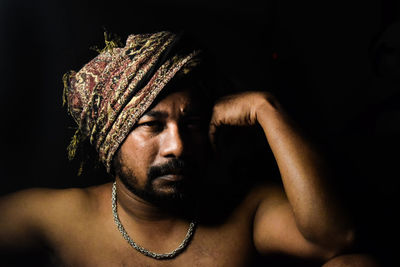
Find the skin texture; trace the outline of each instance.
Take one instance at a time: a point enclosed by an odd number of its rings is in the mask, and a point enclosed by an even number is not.
[[[200,115],[204,112],[191,91],[182,89],[165,95],[143,116],[122,145],[116,159],[119,168],[116,172],[119,217],[126,230],[137,243],[154,252],[163,253],[171,251],[177,247],[185,236],[192,214],[191,201],[174,202],[174,208],[169,209],[157,202],[158,196],[169,204],[182,189],[175,183],[183,181],[197,185],[201,176],[193,173],[201,173],[210,151],[209,137],[213,142],[216,129],[222,125],[249,126],[260,124],[277,162],[282,177],[283,185],[266,184],[258,186],[249,191],[221,221],[210,223],[199,223],[192,241],[186,250],[176,258],[166,261],[158,261],[144,256],[131,248],[121,236],[113,222],[111,211],[111,183],[84,189],[51,190],[47,189],[32,189],[12,194],[1,199],[0,208],[3,214],[0,219],[0,248],[11,250],[31,249],[36,246],[45,246],[66,266],[122,266],[126,265],[145,266],[250,266],[255,254],[270,255],[282,254],[316,261],[322,263],[331,260],[330,266],[340,266],[340,253],[351,246],[354,238],[352,223],[329,188],[327,177],[329,170],[318,153],[293,125],[275,99],[268,93],[248,92],[223,98],[215,104],[212,115],[209,134],[203,126],[205,118]],[[162,175],[149,179],[149,170],[155,166],[162,166],[173,160],[195,163],[194,172],[183,172],[178,168],[172,168]],[[359,255],[348,255],[346,266],[356,266]],[[200,189],[197,193],[200,200],[210,198],[211,191]],[[152,191],[152,196],[146,199],[135,194],[135,190]],[[211,214],[214,205],[204,205],[207,214]]]

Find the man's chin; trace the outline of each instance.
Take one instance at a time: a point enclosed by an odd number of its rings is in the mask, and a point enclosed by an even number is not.
[[[152,181],[151,185],[148,185],[145,190],[156,200],[163,201],[182,201],[186,200],[193,190],[193,185],[187,181],[191,181],[190,180],[181,175],[166,175]]]
[[[160,176],[156,178],[149,181],[143,189],[129,182],[132,180],[126,179],[123,175],[121,178],[122,183],[134,194],[145,201],[157,206],[163,207],[176,206],[181,206],[184,204],[189,204],[194,195],[193,193],[195,186],[187,181],[193,181],[190,179],[186,179],[186,177],[172,176],[167,175],[165,176]]]
[[[158,206],[175,205],[188,201],[191,194],[186,190],[182,190],[182,189],[173,185],[166,185],[161,188],[154,189],[142,191],[141,190],[133,192],[144,200],[148,202]]]
[[[155,200],[162,201],[182,201],[187,200],[189,193],[187,190],[182,190],[181,188],[177,188],[173,186],[169,186],[152,192],[152,195]]]

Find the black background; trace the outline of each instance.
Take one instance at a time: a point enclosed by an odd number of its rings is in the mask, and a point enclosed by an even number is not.
[[[97,1],[23,1],[1,0],[0,5],[0,133],[1,151],[0,172],[2,194],[29,187],[56,187],[85,186],[105,179],[87,175],[77,176],[77,163],[67,161],[66,148],[73,133],[73,123],[62,104],[62,74],[71,69],[78,70],[97,54],[88,47],[103,45],[103,28],[120,35],[124,41],[128,34],[183,29],[188,30],[218,55],[218,63],[238,87],[249,90],[266,90],[274,92],[296,120],[327,153],[338,175],[336,183],[357,219],[361,235],[359,242],[360,249],[376,254],[389,264],[397,250],[393,242],[399,238],[397,197],[399,190],[398,158],[400,125],[400,64],[400,5],[394,1],[319,1],[315,3],[300,1],[245,1],[234,4],[229,1],[111,1],[104,3]]]

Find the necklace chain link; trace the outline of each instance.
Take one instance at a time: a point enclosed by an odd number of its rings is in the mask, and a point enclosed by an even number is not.
[[[184,239],[180,245],[176,249],[169,253],[161,253],[161,254],[150,251],[142,247],[132,240],[124,228],[122,224],[119,219],[117,211],[117,199],[116,186],[116,182],[114,182],[112,188],[112,209],[114,221],[123,237],[131,246],[139,252],[146,256],[159,260],[166,259],[171,259],[175,257],[182,252],[188,245],[193,235],[196,226],[196,222],[192,221],[189,226],[189,228]]]

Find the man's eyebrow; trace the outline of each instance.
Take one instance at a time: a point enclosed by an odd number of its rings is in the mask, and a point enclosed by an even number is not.
[[[164,111],[151,110],[149,111],[145,113],[144,113],[142,117],[147,116],[155,118],[164,118],[168,117],[168,113]]]

